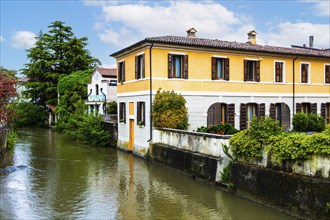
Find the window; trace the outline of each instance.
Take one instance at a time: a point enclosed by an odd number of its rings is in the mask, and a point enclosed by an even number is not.
[[[275,64],[275,82],[279,83],[284,82],[284,62],[282,62],[276,61]]]
[[[330,84],[330,65],[325,65],[325,83]]]
[[[253,118],[253,116],[261,117],[265,116],[265,105],[264,103],[260,104],[252,103],[249,103],[245,104],[241,104],[240,109],[240,129],[242,130],[248,128]]]
[[[328,124],[330,124],[330,103],[322,103],[321,106],[321,116],[324,117],[325,121],[326,126]]]
[[[282,129],[286,131],[290,129],[290,109],[288,105],[284,103],[274,103],[276,104],[271,103],[270,106],[270,112],[269,116],[274,120],[278,121],[280,126],[282,127]]]
[[[117,84],[116,80],[112,80],[109,82],[109,86],[117,86]]]
[[[309,81],[309,64],[305,63],[301,63],[301,83],[308,83]]]
[[[188,79],[188,56],[186,55],[177,55],[169,54],[168,57],[168,78],[179,78]]]
[[[313,103],[305,102],[303,103],[296,103],[296,112],[302,112],[307,114],[310,113],[317,113],[317,103]]]
[[[212,80],[229,80],[229,59],[227,58],[220,58],[212,57]]]
[[[119,103],[119,122],[124,123],[126,123],[126,103],[121,103],[123,102]]]
[[[207,126],[213,126],[215,125],[229,123],[233,125],[234,127],[235,111],[235,105],[233,104],[217,103],[213,103],[209,108],[207,112]]]
[[[145,123],[145,102],[137,102],[137,125],[141,125],[141,126],[143,125],[144,127]]]
[[[123,62],[119,62],[118,65],[118,82],[121,83],[121,82],[125,82],[125,61],[121,61]]]
[[[138,79],[145,78],[145,56],[143,53],[142,55],[136,56],[135,59],[135,78]]]
[[[98,95],[99,95],[99,85],[97,83],[95,86],[95,94]]]
[[[244,60],[244,81],[249,81],[260,82],[260,61],[258,61]]]

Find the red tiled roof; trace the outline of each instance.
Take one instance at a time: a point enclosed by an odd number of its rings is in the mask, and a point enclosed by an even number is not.
[[[310,56],[317,57],[330,57],[330,50],[316,49],[290,48],[273,46],[244,43],[235,42],[223,41],[216,39],[191,38],[176,36],[165,36],[161,37],[150,37],[145,39],[110,55],[115,57],[115,56],[127,50],[129,50],[140,44],[145,43],[153,43],[170,44],[186,46],[202,47],[224,49],[241,51],[260,52],[275,53],[279,54],[294,55]]]
[[[97,68],[97,71],[104,77],[117,77],[117,73],[116,68]]]

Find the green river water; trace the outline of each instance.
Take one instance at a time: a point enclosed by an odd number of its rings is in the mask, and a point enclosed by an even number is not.
[[[0,219],[187,219],[191,220],[196,219],[291,219],[290,217],[250,201],[243,199],[191,178],[169,168],[143,160],[126,153],[110,148],[99,148],[80,144],[61,134],[50,129],[25,129],[18,131],[15,147],[8,152],[0,168],[7,168],[0,173]]]

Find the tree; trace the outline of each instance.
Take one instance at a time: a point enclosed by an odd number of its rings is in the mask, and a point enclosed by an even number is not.
[[[189,127],[188,120],[188,111],[185,105],[186,101],[182,95],[174,93],[174,91],[165,91],[161,92],[158,90],[153,103],[153,110],[152,115],[154,123],[154,126],[159,127],[179,129],[185,130]]]
[[[84,71],[76,71],[71,74],[60,79],[58,86],[59,102],[56,111],[59,115],[59,123],[67,122],[70,115],[74,113],[77,107],[79,100],[87,100],[87,83],[90,82],[93,69],[89,69]]]
[[[0,124],[4,123],[7,124],[12,118],[13,114],[13,110],[7,107],[11,99],[12,98],[16,96],[16,91],[15,87],[16,81],[15,75],[16,71],[8,70],[2,67],[0,67]]]
[[[35,47],[27,50],[30,63],[26,64],[22,73],[26,75],[30,80],[25,85],[27,89],[26,93],[28,97],[32,99],[33,102],[39,105],[57,105],[57,100],[58,96],[57,91],[57,85],[59,80],[63,77],[72,73],[73,72],[82,70],[92,69],[96,67],[100,64],[99,60],[91,56],[88,50],[84,49],[87,44],[87,37],[79,38],[75,37],[70,26],[64,26],[65,23],[60,21],[54,21],[48,28],[50,29],[49,33],[44,33],[40,32],[36,39]]]

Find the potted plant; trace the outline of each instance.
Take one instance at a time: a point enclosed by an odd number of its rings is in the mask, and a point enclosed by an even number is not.
[[[138,123],[137,123],[140,128],[144,126],[144,122],[142,121],[138,121]]]

